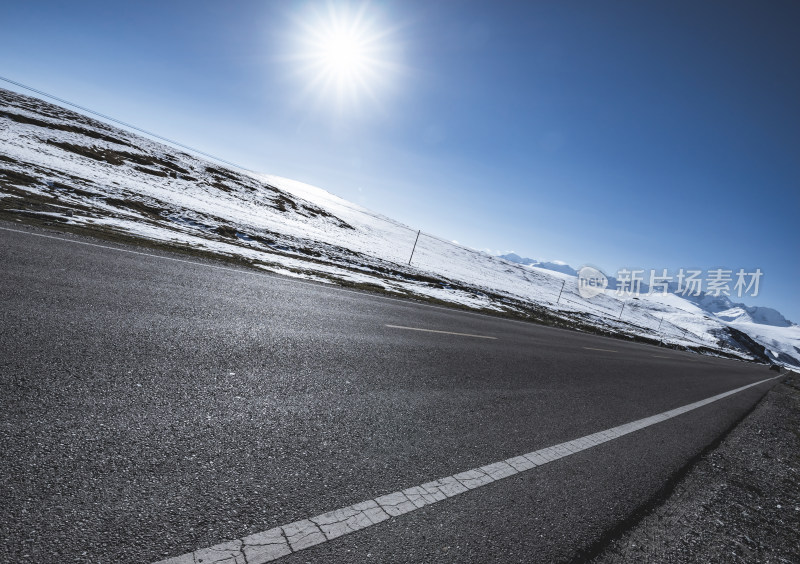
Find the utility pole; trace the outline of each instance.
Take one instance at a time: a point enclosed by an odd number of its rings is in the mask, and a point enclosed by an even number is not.
[[[563,292],[563,291],[565,284],[566,281],[564,280],[562,281],[562,285],[557,301],[557,305],[560,301],[560,298]]]
[[[660,329],[661,325],[663,322],[664,317],[662,314],[662,317],[659,323],[657,330],[657,333]]]
[[[623,302],[622,308],[618,318],[618,320],[621,320],[622,313],[624,312],[624,307],[625,309],[626,302]]]
[[[412,260],[415,249],[420,235],[421,230],[418,230],[418,231],[413,248],[412,247],[412,252],[408,262],[409,266],[411,264],[411,260]]]

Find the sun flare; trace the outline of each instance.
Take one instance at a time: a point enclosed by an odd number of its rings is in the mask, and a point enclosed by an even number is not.
[[[394,46],[390,40],[391,30],[380,23],[375,13],[371,13],[366,3],[355,11],[328,3],[327,10],[310,13],[300,22],[302,31],[298,58],[302,63],[298,69],[307,80],[308,90],[322,101],[332,101],[341,107],[362,101],[366,97],[376,99],[377,93],[387,85],[395,66],[392,62],[392,50]]]

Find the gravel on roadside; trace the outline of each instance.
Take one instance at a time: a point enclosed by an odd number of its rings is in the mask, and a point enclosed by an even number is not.
[[[642,563],[735,562],[800,563],[800,374],[791,372],[768,392],[758,405],[717,447],[700,458],[663,502],[641,518],[636,524],[611,542],[592,562],[601,564]]]

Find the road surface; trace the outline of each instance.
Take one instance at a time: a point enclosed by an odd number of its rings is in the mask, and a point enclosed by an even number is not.
[[[269,529],[674,409],[776,375],[765,367],[474,314],[299,281],[175,255],[5,224],[0,225],[0,367],[2,506],[2,562],[154,562]],[[581,559],[664,486],[667,480],[752,408],[772,384],[772,380],[577,453],[285,557],[278,562],[555,562]]]

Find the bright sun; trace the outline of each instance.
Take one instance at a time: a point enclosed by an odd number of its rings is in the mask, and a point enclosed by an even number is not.
[[[380,24],[375,13],[370,13],[366,3],[357,9],[348,9],[328,3],[324,11],[318,11],[308,14],[300,23],[302,30],[298,59],[302,62],[299,69],[308,82],[308,90],[322,101],[334,101],[340,108],[360,102],[367,96],[375,100],[377,92],[386,85],[396,67],[392,62],[391,30]]]
[[[366,55],[367,49],[366,45],[362,44],[357,37],[352,34],[344,32],[335,34],[326,39],[326,43],[322,55],[326,65],[332,73],[345,76],[352,75],[356,76],[365,70],[368,63],[368,59]]]

